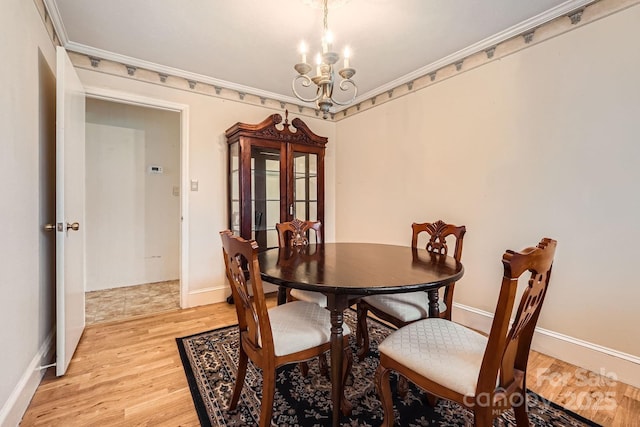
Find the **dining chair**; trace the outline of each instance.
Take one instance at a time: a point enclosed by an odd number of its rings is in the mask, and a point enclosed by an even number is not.
[[[315,243],[322,243],[322,223],[319,221],[303,221],[296,218],[289,222],[277,223],[276,228],[278,232],[278,241],[280,247],[303,247],[309,244],[309,238],[314,239]],[[298,300],[305,301],[317,304],[323,308],[327,308],[327,297],[323,293],[298,289],[287,289],[286,301]]]
[[[271,422],[277,368],[284,365],[309,360],[330,350],[331,321],[329,311],[315,304],[303,301],[295,301],[267,309],[266,299],[263,291],[258,258],[258,245],[254,240],[248,241],[225,230],[220,233],[223,248],[226,276],[231,286],[238,319],[239,334],[239,356],[236,380],[229,406],[231,411],[236,408],[243,387],[249,358],[262,372],[263,384],[259,426],[268,426]],[[351,369],[352,359],[348,341],[350,330],[348,325],[343,325],[345,360],[343,375],[344,380]],[[343,413],[349,405],[343,394],[342,401]],[[253,294],[249,295],[249,287],[253,287]]]
[[[392,426],[394,422],[393,403],[389,379],[391,371],[395,371],[424,390],[430,395],[454,401],[474,412],[474,425],[481,427],[492,426],[492,420],[506,410],[513,408],[517,426],[528,426],[526,391],[526,370],[532,338],[547,291],[557,242],[544,237],[537,246],[524,249],[520,252],[506,251],[502,258],[504,273],[494,317],[488,337],[462,325],[439,318],[429,318],[412,323],[393,332],[379,344],[380,364],[376,371],[375,382],[384,412],[383,426]],[[515,302],[519,278],[527,272],[532,273],[523,292],[511,328],[510,321]]]
[[[367,354],[369,350],[369,339],[367,327],[367,317],[369,312],[399,328],[415,321],[428,317],[429,307],[428,293],[423,291],[394,294],[388,294],[374,295],[361,298],[357,305],[357,330],[356,335],[359,348],[357,354],[361,357]],[[421,233],[427,233],[429,238],[426,244],[426,250],[431,253],[447,255],[449,250],[447,240],[455,240],[453,256],[457,261],[461,262],[463,239],[466,232],[466,226],[456,226],[439,220],[433,223],[412,223],[412,248],[417,248]],[[451,283],[444,289],[444,299],[438,301],[440,317],[451,320],[451,316],[455,283]]]

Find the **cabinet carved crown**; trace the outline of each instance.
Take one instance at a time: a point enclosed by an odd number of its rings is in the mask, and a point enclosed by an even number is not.
[[[241,136],[247,136],[271,140],[276,140],[321,147],[325,146],[327,142],[327,138],[314,134],[300,118],[294,118],[289,124],[288,111],[285,114],[285,120],[283,124],[281,114],[273,114],[260,123],[256,124],[237,123],[226,131],[227,140]]]

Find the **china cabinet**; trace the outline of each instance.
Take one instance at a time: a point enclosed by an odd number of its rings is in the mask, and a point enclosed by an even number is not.
[[[324,157],[327,138],[314,134],[301,119],[295,118],[289,123],[287,111],[283,123],[281,114],[274,114],[257,124],[236,123],[226,131],[228,147],[228,199],[229,227],[233,232],[247,239],[255,239],[262,249],[278,246],[278,237],[276,223],[298,219],[324,222]]]

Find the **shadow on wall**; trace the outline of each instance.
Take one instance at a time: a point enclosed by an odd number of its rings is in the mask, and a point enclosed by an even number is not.
[[[55,223],[56,165],[56,78],[42,53],[38,48],[38,80],[39,90],[38,113],[39,121],[38,126],[39,198],[39,222],[40,226],[39,251],[40,274],[39,281],[39,317],[38,321],[39,331],[39,342],[41,342],[53,328],[55,324],[55,279],[56,275],[55,258],[55,232],[44,231],[44,224]]]

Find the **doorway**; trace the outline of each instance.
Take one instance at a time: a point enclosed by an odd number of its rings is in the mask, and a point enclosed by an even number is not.
[[[180,268],[181,252],[181,112],[166,109],[88,96],[86,103],[86,324],[117,320],[180,308],[181,292]]]

